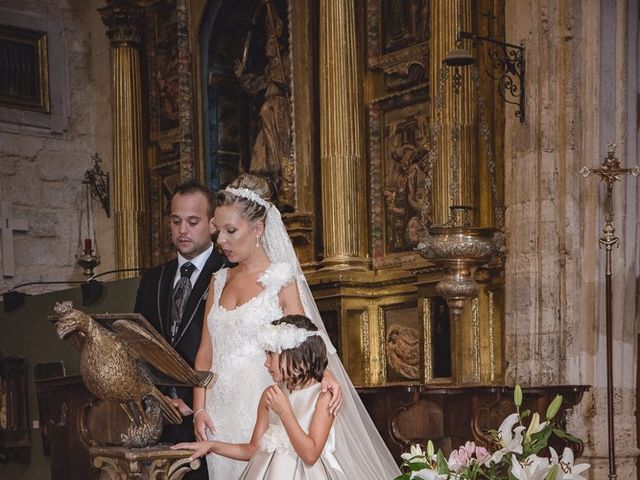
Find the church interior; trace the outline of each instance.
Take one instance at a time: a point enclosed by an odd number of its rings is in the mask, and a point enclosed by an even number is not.
[[[175,257],[169,226],[171,195],[179,183],[193,179],[219,191],[245,171],[266,177],[333,344],[374,423],[397,462],[412,444],[432,441],[447,454],[469,439],[483,446],[513,408],[513,387],[521,385],[527,409],[543,412],[556,395],[563,395],[559,424],[579,440],[570,447],[590,467],[584,478],[640,479],[638,433],[640,222],[638,171],[640,8],[635,0],[4,0],[0,2],[0,291],[0,478],[23,480],[93,478],[95,471],[80,423],[107,442],[118,438],[118,413],[107,404],[97,404],[81,382],[77,351],[57,338],[51,319],[55,302],[70,300],[88,314],[132,313],[140,273]],[[88,404],[100,413],[84,424]]]

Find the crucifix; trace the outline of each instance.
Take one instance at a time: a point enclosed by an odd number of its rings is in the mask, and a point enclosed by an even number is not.
[[[615,156],[616,145],[610,142],[607,146],[607,155],[598,169],[583,167],[579,173],[586,177],[590,175],[599,175],[602,181],[607,184],[607,194],[605,202],[605,224],[602,235],[599,239],[600,246],[606,248],[605,280],[606,314],[606,356],[607,378],[607,403],[608,425],[609,469],[609,480],[617,479],[615,460],[614,413],[613,396],[612,325],[612,261],[611,256],[613,247],[619,245],[619,239],[615,234],[615,229],[613,225],[613,186],[616,181],[621,181],[620,175],[630,175],[637,176],[640,172],[640,168],[636,166],[632,168],[620,168],[620,162]]]
[[[0,235],[2,246],[2,268],[4,277],[13,277],[15,273],[13,249],[13,232],[26,232],[28,229],[28,223],[26,220],[18,219],[14,219],[11,215],[7,204],[3,202],[0,218]]]

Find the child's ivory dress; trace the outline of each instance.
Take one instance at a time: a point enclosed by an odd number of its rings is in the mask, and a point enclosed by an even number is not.
[[[335,450],[335,438],[332,426],[323,451],[320,457],[314,465],[306,465],[298,456],[292,446],[286,431],[277,415],[269,410],[269,426],[260,441],[260,447],[240,476],[240,480],[347,480],[333,454]],[[303,430],[308,433],[314,413],[317,400],[321,390],[321,384],[317,383],[309,387],[288,393],[293,412]]]

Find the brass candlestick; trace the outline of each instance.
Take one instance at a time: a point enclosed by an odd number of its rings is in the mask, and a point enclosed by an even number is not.
[[[605,202],[605,225],[603,229],[603,234],[599,239],[599,244],[606,248],[605,286],[606,308],[606,350],[607,384],[608,433],[609,451],[609,480],[617,479],[615,459],[614,413],[613,396],[612,321],[612,248],[619,245],[619,239],[615,234],[615,229],[613,225],[613,186],[616,181],[620,181],[620,175],[632,175],[637,176],[640,172],[640,168],[636,166],[632,168],[620,168],[619,160],[615,156],[616,145],[610,142],[607,146],[607,155],[599,168],[591,168],[583,167],[579,173],[586,177],[592,175],[599,175],[602,181],[607,184],[607,196]]]

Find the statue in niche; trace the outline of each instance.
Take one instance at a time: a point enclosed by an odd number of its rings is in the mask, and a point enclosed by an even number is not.
[[[265,49],[267,63],[261,76],[245,72],[245,64],[238,60],[234,69],[236,77],[244,90],[254,98],[263,93],[264,99],[259,111],[260,125],[252,150],[249,172],[269,178],[272,181],[278,194],[279,206],[292,210],[295,204],[295,170],[292,156],[291,133],[291,109],[289,95],[290,63],[283,33],[284,25],[270,1],[266,1],[265,29],[267,34]]]
[[[388,236],[387,245],[390,251],[395,252],[405,251],[415,247],[419,243],[420,217],[425,201],[425,191],[424,187],[426,174],[426,160],[428,152],[424,138],[420,131],[414,133],[414,142],[404,141],[405,135],[396,132],[397,124],[392,124],[390,136],[392,140],[389,154],[391,159],[391,172],[387,179],[383,193],[386,200],[386,210],[388,230]]]

